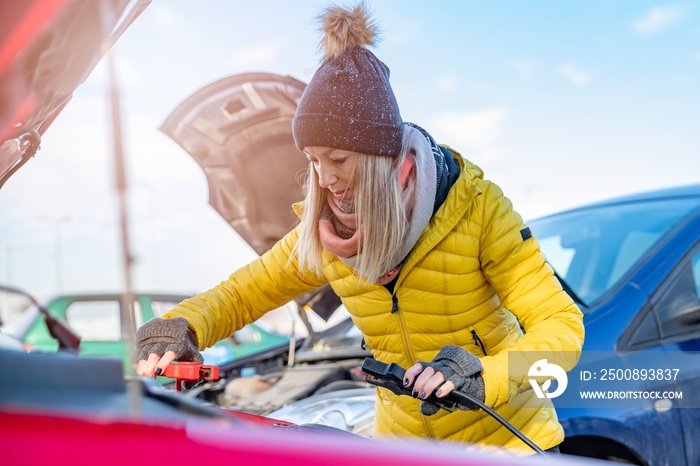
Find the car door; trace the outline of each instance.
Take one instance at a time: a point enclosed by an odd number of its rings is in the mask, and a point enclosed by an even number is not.
[[[677,409],[680,415],[688,464],[700,464],[700,398],[700,243],[699,241],[687,256],[680,262],[664,284],[652,298],[652,307],[658,322],[662,342],[666,351],[669,365],[673,370],[675,382],[674,398],[662,401],[666,406]]]

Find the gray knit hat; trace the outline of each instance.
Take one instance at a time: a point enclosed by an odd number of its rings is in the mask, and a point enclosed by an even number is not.
[[[306,147],[316,146],[347,150],[374,155],[398,156],[402,147],[403,124],[396,99],[389,82],[389,68],[364,46],[374,44],[376,29],[363,5],[358,5],[350,11],[336,6],[329,9],[321,16],[324,26],[322,44],[325,54],[324,60],[306,88],[299,103],[293,123],[293,134],[297,147],[301,150]]]

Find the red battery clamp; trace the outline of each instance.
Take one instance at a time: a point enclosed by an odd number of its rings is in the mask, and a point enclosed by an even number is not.
[[[169,364],[161,375],[165,377],[176,379],[176,389],[178,392],[182,391],[182,381],[189,381],[212,380],[219,380],[219,366],[204,365],[193,362],[180,362]]]

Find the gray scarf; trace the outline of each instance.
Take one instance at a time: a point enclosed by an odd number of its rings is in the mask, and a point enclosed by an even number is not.
[[[414,157],[416,168],[415,185],[413,191],[414,197],[412,201],[413,206],[411,216],[408,220],[408,231],[402,247],[392,258],[390,263],[394,265],[381,276],[384,276],[395,269],[397,273],[404,260],[413,248],[433,215],[437,186],[437,175],[436,162],[430,140],[418,129],[412,125],[404,125],[404,133],[403,137],[404,147],[410,147],[409,153]],[[361,252],[356,255],[348,258],[340,258],[347,265],[354,268]]]

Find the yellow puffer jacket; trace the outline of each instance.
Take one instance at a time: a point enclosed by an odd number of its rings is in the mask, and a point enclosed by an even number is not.
[[[531,389],[515,397],[509,392],[508,351],[559,351],[571,356],[557,362],[568,372],[577,362],[584,336],[581,312],[561,287],[544,257],[535,238],[527,238],[526,226],[498,187],[485,179],[478,167],[460,158],[462,169],[446,200],[433,217],[402,267],[393,295],[384,286],[358,282],[351,269],[332,254],[326,254],[322,277],[299,272],[294,259],[288,260],[298,235],[297,227],[259,259],[235,272],[219,286],[183,302],[164,317],[185,317],[198,337],[200,348],[207,347],[290,300],[328,282],[341,298],[376,358],[385,363],[395,362],[406,368],[418,361],[430,361],[444,345],[458,345],[478,356],[484,368],[485,402],[542,448],[547,449],[560,443],[565,436],[549,399],[539,400]],[[411,436],[475,443],[488,447],[503,448],[519,454],[532,454],[532,450],[484,411],[442,411],[428,418],[419,413],[419,400],[378,389],[375,430],[377,435],[402,437]]]

